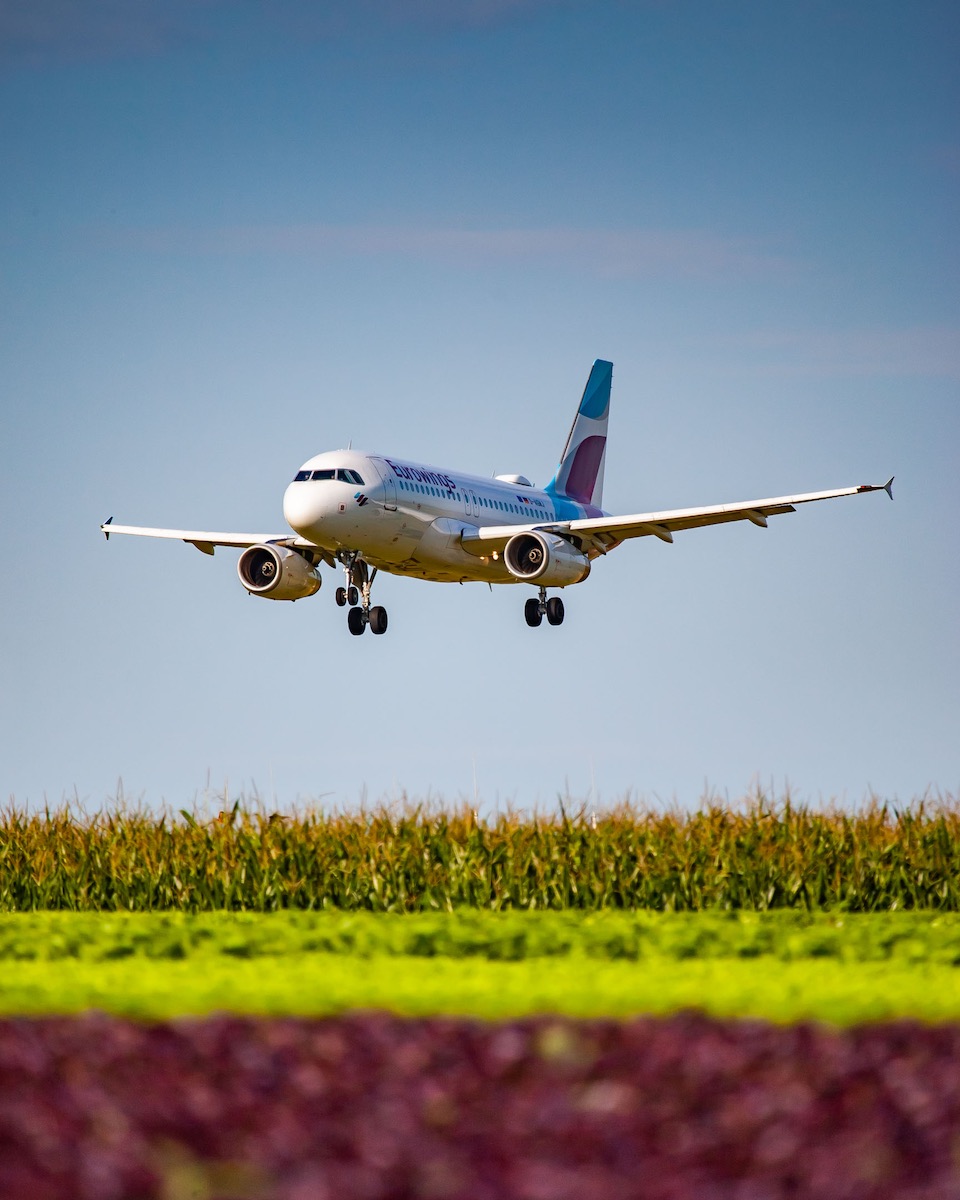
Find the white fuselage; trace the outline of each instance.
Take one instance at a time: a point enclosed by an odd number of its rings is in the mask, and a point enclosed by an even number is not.
[[[550,522],[602,515],[600,510],[548,495],[516,477],[491,479],[437,469],[391,457],[343,450],[322,453],[306,461],[286,490],[283,502],[284,518],[296,532],[334,556],[341,552],[359,552],[370,565],[397,574],[444,582],[478,581],[517,582],[496,552],[480,557],[463,549],[462,537],[484,526],[549,526]]]

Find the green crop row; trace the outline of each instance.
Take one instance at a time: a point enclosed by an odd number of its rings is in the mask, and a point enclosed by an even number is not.
[[[608,813],[529,817],[508,813],[485,821],[466,808],[453,812],[418,809],[352,814],[308,812],[289,817],[232,808],[209,821],[184,811],[174,816],[120,808],[88,817],[65,810],[32,814],[12,809],[0,815],[0,910],[256,911],[333,909],[381,912],[447,911],[454,909],[704,910],[828,909],[860,912],[920,909],[960,912],[960,806],[954,801],[897,808],[875,803],[853,814],[772,803],[760,797],[735,810],[711,804],[694,813],[642,811],[626,806]]]
[[[241,1013],[323,1015],[359,1008],[383,1009],[409,1015],[460,1014],[497,1019],[540,1013],[621,1017],[694,1008],[719,1016],[759,1017],[781,1021],[813,1018],[842,1024],[901,1017],[956,1021],[960,1015],[960,918],[916,913],[839,915],[765,914],[481,913],[448,914],[15,914],[0,918],[0,1014],[79,1012],[90,1008],[147,1018],[229,1011]]]
[[[865,914],[806,913],[801,911],[668,913],[607,911],[511,912],[460,910],[453,913],[378,914],[288,910],[280,913],[76,913],[44,912],[0,915],[0,963],[71,960],[106,962],[131,957],[174,960],[224,956],[240,959],[275,958],[319,954],[366,958],[382,956],[510,961],[576,956],[613,961],[718,959],[835,960],[851,963],[880,962],[960,964],[960,915],[916,912]]]

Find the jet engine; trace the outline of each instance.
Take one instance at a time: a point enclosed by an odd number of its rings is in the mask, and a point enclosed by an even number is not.
[[[249,593],[274,600],[296,600],[316,593],[321,588],[321,580],[315,569],[298,553],[285,547],[267,544],[248,547],[239,558],[237,570],[241,583]]]
[[[537,582],[542,586],[564,586],[580,582],[588,576],[591,566],[589,559],[564,539],[554,534],[538,532],[525,532],[514,535],[504,546],[503,560],[507,568],[513,576],[525,582]]]

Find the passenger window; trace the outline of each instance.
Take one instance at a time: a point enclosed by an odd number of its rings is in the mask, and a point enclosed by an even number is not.
[[[335,477],[335,471],[332,469],[321,469],[313,471],[312,476],[313,480],[333,480]]]
[[[294,481],[299,482],[309,480],[311,476],[311,472],[308,470],[302,470],[297,472]]]

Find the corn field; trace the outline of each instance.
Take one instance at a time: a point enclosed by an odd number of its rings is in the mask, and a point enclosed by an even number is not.
[[[876,801],[856,812],[820,811],[759,796],[735,810],[711,803],[692,813],[649,811],[626,805],[605,813],[532,817],[508,813],[484,820],[466,806],[450,812],[425,807],[331,815],[310,811],[287,817],[237,805],[209,820],[189,811],[159,814],[121,807],[89,816],[64,809],[30,814],[11,807],[0,815],[0,911],[63,910],[112,911],[255,911],[331,909],[382,912],[448,911],[465,908],[498,910],[647,909],[662,911],[806,909],[960,911],[960,806],[952,799],[897,808]]]

